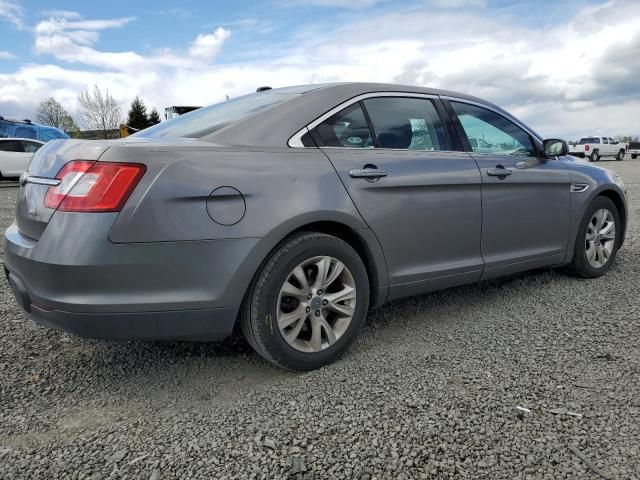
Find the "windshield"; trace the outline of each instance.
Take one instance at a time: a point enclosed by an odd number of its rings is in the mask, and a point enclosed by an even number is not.
[[[581,145],[587,144],[600,143],[600,139],[596,137],[585,137],[587,138],[582,138],[579,143]]]
[[[209,106],[161,123],[133,135],[137,137],[178,137],[199,138],[212,133],[234,122],[241,120],[269,107],[283,102],[297,96],[297,94],[291,94],[268,92],[261,92],[240,97]]]

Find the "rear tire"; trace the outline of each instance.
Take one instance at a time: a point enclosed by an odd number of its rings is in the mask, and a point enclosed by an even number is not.
[[[614,260],[620,245],[620,236],[622,229],[619,213],[614,203],[608,198],[600,196],[595,198],[586,210],[577,233],[572,261],[566,268],[567,273],[584,278],[593,278],[601,276],[607,272]],[[603,211],[604,215],[598,216]]]
[[[589,159],[591,162],[595,162],[599,161],[600,158],[598,150],[594,150],[591,154],[589,158]]]
[[[625,152],[624,150],[620,150],[617,155],[616,158],[618,161],[622,161],[624,160]]]
[[[317,232],[302,232],[284,240],[269,257],[257,276],[241,308],[241,325],[243,333],[255,351],[272,363],[286,369],[304,371],[316,369],[335,361],[344,353],[360,331],[367,315],[369,300],[369,281],[364,263],[356,251],[348,244],[339,238]]]
[[[637,156],[637,154],[632,154],[631,157],[633,160],[637,159],[638,154]]]

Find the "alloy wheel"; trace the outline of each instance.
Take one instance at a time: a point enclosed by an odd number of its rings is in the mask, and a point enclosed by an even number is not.
[[[616,227],[613,214],[608,209],[600,209],[595,212],[588,224],[585,241],[585,252],[587,260],[592,267],[597,268],[603,267],[608,261],[615,247],[616,235]]]
[[[326,256],[317,256],[305,260],[293,269],[284,281],[279,293],[277,303],[277,322],[279,330],[287,344],[299,351],[311,353],[324,350],[337,342],[346,332],[353,318],[356,302],[356,287],[353,275],[343,263],[334,257]]]

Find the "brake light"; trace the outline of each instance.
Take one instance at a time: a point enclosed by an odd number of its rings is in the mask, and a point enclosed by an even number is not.
[[[68,212],[116,212],[120,211],[146,170],[145,165],[122,163],[103,163],[88,161],[71,161],[62,168],[56,177],[61,181],[59,185],[50,187],[45,196],[44,203],[46,207]]]
[[[585,145],[584,149],[585,151],[589,151],[590,148],[589,145]]]

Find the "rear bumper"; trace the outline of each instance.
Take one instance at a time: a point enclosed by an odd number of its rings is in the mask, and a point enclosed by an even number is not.
[[[186,242],[168,242],[117,244],[108,241],[108,233],[116,214],[82,214],[57,212],[38,241],[23,236],[14,224],[6,231],[4,240],[5,256],[5,271],[20,307],[37,323],[86,337],[108,339],[223,339],[232,332],[241,302],[254,273],[273,242],[250,238]]]
[[[227,337],[233,329],[238,309],[234,307],[210,309],[166,311],[107,313],[83,312],[72,312],[60,310],[52,310],[32,304],[28,293],[22,282],[14,275],[5,269],[8,280],[19,305],[35,323],[50,328],[71,333],[81,337],[112,340],[154,340],[163,339],[186,340],[221,340]]]

